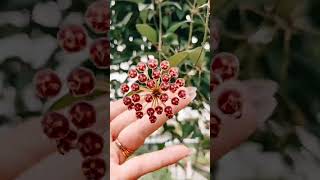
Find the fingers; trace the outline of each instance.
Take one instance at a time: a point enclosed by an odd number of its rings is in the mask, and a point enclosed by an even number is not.
[[[39,161],[57,150],[56,146],[55,141],[47,138],[43,132],[41,124],[41,117],[37,118],[30,119],[25,122],[20,124],[16,127],[12,128],[4,128],[0,129],[0,142],[6,143],[6,146],[1,146],[0,162],[2,162],[0,165],[0,179],[12,179],[23,171],[29,168]],[[102,132],[105,128],[107,123],[105,119],[107,118],[107,105],[105,98],[98,98],[91,102],[96,108],[100,109],[101,106],[105,111],[98,111],[97,118],[97,122],[92,129],[96,129],[98,132]],[[61,112],[67,111],[68,108],[61,110]]]
[[[121,99],[110,103],[110,121],[114,121],[112,120],[127,109],[127,107],[123,104],[123,100]]]
[[[43,134],[41,124],[38,118],[22,124],[17,127],[13,128],[4,128],[0,129],[0,142],[4,143],[7,145],[1,146],[0,161],[1,162],[0,167],[0,179],[13,179],[22,171],[28,168],[39,161],[44,157],[53,152],[55,148],[54,144],[47,139]]]
[[[237,119],[233,121],[222,120],[218,137],[213,139],[211,142],[211,154],[210,159],[213,163],[214,162],[233,149],[238,146],[250,136],[256,130],[258,122],[257,123],[257,118],[253,112],[252,111],[247,113],[249,114],[243,118]],[[252,110],[252,106],[248,109]]]
[[[150,153],[135,157],[131,159],[126,162],[121,166],[123,169],[125,176],[123,179],[136,179],[150,172],[152,172],[175,163],[191,154],[191,150],[186,147],[187,146],[181,145],[177,145],[175,146],[169,147],[162,150]]]
[[[163,112],[162,114],[157,116],[157,121],[154,123],[150,123],[148,116],[145,116],[141,119],[132,123],[120,132],[118,139],[125,147],[133,151],[139,148],[144,143],[145,139],[164,124],[168,119]],[[179,105],[173,107],[173,112],[176,113],[185,107],[195,98],[196,94],[196,88],[191,87],[187,88],[186,87],[187,97],[184,99],[180,99]]]
[[[213,162],[217,160],[226,154],[230,151],[238,146],[243,142],[251,135],[256,131],[257,127],[269,117],[276,106],[277,103],[275,99],[271,97],[263,100],[264,104],[249,104],[249,111],[247,115],[235,121],[230,121],[222,120],[223,122],[221,123],[220,132],[217,138],[215,138],[211,141],[212,145],[211,146],[212,148],[211,159]]]
[[[55,180],[59,179],[60,180],[71,180],[69,179],[85,180],[86,178],[82,174],[81,167],[82,159],[81,155],[77,152],[76,151],[72,151],[71,153],[66,156],[62,156],[58,153],[54,153],[31,168],[19,176],[16,180],[23,180],[38,179]]]
[[[40,161],[36,164],[23,173],[18,176],[17,180],[43,179],[50,180],[69,180],[73,179],[80,180],[87,180],[83,173],[82,164],[84,162],[85,158],[81,156],[81,153],[76,149],[72,151],[65,155],[62,155],[56,152],[53,153],[48,156]],[[105,154],[110,154],[107,150],[108,146],[108,141],[104,141],[104,147],[105,147],[101,155],[97,157],[103,158]],[[106,131],[103,136],[106,137]],[[96,169],[99,170],[98,166]]]
[[[116,117],[114,119],[111,123],[110,125],[110,129],[112,138],[112,140],[115,140],[118,136],[121,131],[122,130],[126,127],[133,122],[137,120],[136,115],[134,110],[130,111],[127,110],[125,111]]]

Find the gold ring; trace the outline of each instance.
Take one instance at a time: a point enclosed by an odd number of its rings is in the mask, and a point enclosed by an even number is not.
[[[120,149],[122,154],[123,154],[126,159],[134,152],[130,150],[121,144],[117,138],[114,142],[115,142],[116,146]]]

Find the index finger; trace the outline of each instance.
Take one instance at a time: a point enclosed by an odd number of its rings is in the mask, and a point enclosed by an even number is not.
[[[110,102],[110,121],[111,121],[116,117],[127,109],[127,108],[123,103],[123,99],[121,99],[114,101]]]

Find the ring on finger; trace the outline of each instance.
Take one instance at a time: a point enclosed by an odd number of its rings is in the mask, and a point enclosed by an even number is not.
[[[132,155],[133,153],[133,151],[127,148],[120,143],[118,139],[117,139],[114,141],[116,145],[119,149],[123,155],[126,159]]]

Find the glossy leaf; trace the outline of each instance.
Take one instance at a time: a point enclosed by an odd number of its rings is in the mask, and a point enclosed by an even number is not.
[[[182,52],[180,52],[174,55],[169,58],[169,63],[170,61],[171,66],[177,66],[185,60],[188,56],[188,52],[184,51]]]
[[[156,30],[147,24],[137,24],[136,27],[139,33],[143,36],[147,37],[147,38],[151,43],[156,44],[157,42],[157,34]]]

